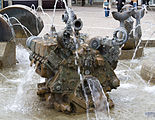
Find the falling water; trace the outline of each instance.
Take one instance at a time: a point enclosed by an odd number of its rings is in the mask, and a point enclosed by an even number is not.
[[[135,57],[138,49],[142,41],[141,37],[136,47],[131,60],[132,62]],[[137,27],[134,28],[134,33],[135,31],[134,36],[135,38],[136,36],[136,30],[135,32],[136,28],[141,27],[141,24],[139,24],[135,26]],[[149,38],[150,38],[146,43],[144,47],[145,48],[147,46],[148,42],[151,38],[155,32],[155,31],[154,31]],[[145,10],[147,14],[147,9],[145,4],[142,9],[146,9]],[[130,64],[130,68],[132,65],[133,64]],[[132,32],[132,29],[131,32],[129,34],[133,33]],[[150,29],[150,28],[151,27],[147,28]],[[141,13],[141,12],[140,11],[140,13]],[[141,17],[141,14],[140,15]]]
[[[36,89],[34,85],[33,87],[32,84],[36,84],[39,82],[37,82],[38,80],[37,79],[33,81],[34,80],[32,80],[35,75],[35,70],[29,66],[30,62],[29,59],[29,55],[28,51],[21,46],[17,46],[16,48],[17,54],[17,59],[19,63],[17,63],[17,67],[20,66],[14,74],[20,73],[18,74],[21,75],[19,78],[17,76],[16,80],[13,80],[9,79],[9,84],[14,84],[16,85],[16,89],[15,90],[12,99],[10,96],[10,101],[5,107],[5,108],[7,111],[18,112],[22,112],[24,114],[28,112],[32,109],[32,105],[28,106],[25,105],[30,104],[32,96],[31,93],[29,97],[28,92],[34,90],[32,89]]]
[[[131,61],[133,61],[136,55],[138,49],[142,40],[143,39],[140,39],[136,47],[132,57]],[[130,66],[131,68],[131,63]]]
[[[8,78],[4,75],[1,73],[0,74],[0,75],[8,81]]]
[[[87,120],[89,120],[89,104],[88,97],[86,93],[86,91],[84,85],[83,75],[80,73],[80,65],[78,65],[77,61],[78,61],[79,58],[78,51],[79,46],[75,36],[75,32],[73,28],[72,27],[73,33],[73,38],[76,50],[75,51],[75,56],[76,54],[75,59],[75,65],[77,65],[78,66],[78,70],[77,70],[80,77],[80,82],[82,87],[83,93],[84,91],[84,95],[86,102],[86,108]],[[71,9],[70,11],[67,5],[65,0],[63,0],[66,10],[69,16],[68,21],[71,22],[72,25],[72,21],[71,18],[72,20],[71,15]],[[52,26],[54,22],[55,13],[56,5],[58,0],[56,0],[54,7],[53,17],[53,21]]]
[[[11,29],[12,34],[13,36],[13,40],[15,38],[15,34],[12,23],[11,22],[8,15],[6,14],[5,14],[2,16],[6,19],[7,19],[8,22]]]
[[[24,92],[27,94],[22,94],[23,98],[20,99],[25,102],[29,101],[27,106],[23,106],[24,108],[22,109],[26,109],[30,107],[32,108],[28,113],[24,114],[19,111],[16,112],[7,110],[5,112],[4,107],[8,105],[10,105],[11,106],[14,101],[17,94],[17,89],[15,88],[19,88],[18,85],[22,85],[19,83],[25,80],[27,80],[20,76],[24,76],[27,71],[29,65],[28,60],[29,62],[28,58],[29,57],[25,58],[26,51],[22,49],[18,49],[17,52],[21,51],[23,56],[17,55],[17,59],[19,62],[16,67],[15,70],[11,70],[15,68],[9,68],[2,70],[0,72],[10,80],[11,77],[13,80],[17,80],[21,81],[17,84],[18,83],[10,83],[4,86],[4,85],[0,88],[0,97],[1,95],[0,103],[1,101],[0,108],[0,119],[7,120],[11,120],[9,119],[15,120],[19,119],[22,120],[23,118],[29,120],[33,120],[31,119],[38,120],[59,120],[63,119],[68,120],[86,120],[86,116],[82,114],[78,115],[67,115],[63,114],[60,112],[56,112],[55,110],[51,110],[47,109],[46,108],[38,99],[36,93],[37,92],[31,89],[33,88],[38,89],[35,87],[38,82],[36,78],[32,78],[32,82],[27,82],[27,84],[33,87],[28,87],[22,90],[28,91],[30,92]],[[134,120],[153,119],[155,118],[148,118],[145,116],[145,112],[154,112],[155,110],[155,103],[154,105],[155,97],[155,86],[148,87],[147,85],[146,89],[143,84],[138,84],[141,83],[140,78],[136,78],[134,77],[131,82],[131,80],[126,84],[124,84],[124,79],[121,80],[121,85],[117,90],[113,90],[110,94],[115,104],[115,108],[111,111],[111,117],[117,120],[123,120],[130,119]],[[150,48],[148,48],[144,49],[148,52],[147,55],[152,54],[155,50],[153,47],[150,51]],[[118,67],[119,67],[124,70],[124,65],[120,64],[119,63],[117,68],[119,71]],[[133,77],[133,75],[140,71],[132,71],[132,72],[129,76]],[[123,63],[128,64],[128,61],[124,60],[126,61],[120,61],[120,63]],[[137,62],[139,66],[141,60],[137,60]],[[122,72],[120,69],[120,74],[122,74]],[[84,14],[84,11],[80,12]],[[25,72],[21,72],[22,69]],[[37,103],[33,102],[37,100]],[[90,119],[94,120],[94,118],[90,118]],[[97,29],[95,30],[99,29],[101,28],[95,28]],[[20,70],[16,69],[20,68]],[[125,69],[125,71],[129,71],[127,70]],[[129,86],[129,85],[133,85],[133,86]],[[2,90],[1,89],[4,89],[4,91]],[[27,99],[27,101],[24,100]],[[34,91],[32,92],[29,91]],[[35,98],[33,97],[36,96]],[[19,105],[20,106],[21,102]]]
[[[49,14],[45,13],[42,7],[43,6],[38,6],[36,10],[37,12],[40,8],[42,14],[45,15],[49,18],[51,22],[53,21],[51,17],[50,18]]]
[[[17,88],[17,92],[14,99],[12,104],[8,106],[10,110],[14,111],[18,111],[22,110],[23,111],[21,112],[26,112],[21,109],[23,109],[23,107],[24,103],[23,105],[24,100],[23,102],[24,97],[23,94],[26,94],[24,90],[24,86],[26,83],[30,83],[35,72],[33,69],[29,69],[25,75],[22,81],[21,80]]]
[[[86,105],[86,110],[87,120],[89,120],[89,107],[88,94],[87,96],[86,91],[84,85],[84,80],[82,74],[78,74],[80,75],[80,81],[82,88],[82,89],[84,93],[85,100],[86,102],[85,101]],[[78,68],[79,68],[79,67],[78,66]],[[80,69],[79,70],[80,72]]]
[[[155,33],[155,30],[150,36],[145,45],[144,48],[148,45],[149,39],[150,41],[152,37]]]
[[[32,36],[33,34],[30,32],[30,30],[26,27],[24,25],[21,24],[21,22],[17,18],[14,17],[10,17],[9,19],[13,19],[16,20],[16,21],[18,24],[13,24],[13,25],[18,25],[21,26],[27,36],[27,32]],[[27,32],[25,31],[26,28]],[[28,36],[27,37],[28,37]]]
[[[94,101],[95,111],[95,115],[97,120],[102,119],[100,118],[105,119],[107,119],[106,117],[107,117],[105,113],[107,113],[108,117],[109,120],[110,118],[111,120],[109,105],[107,98],[100,83],[98,79],[94,78],[88,78],[87,81],[89,88],[91,92],[93,103]],[[102,113],[100,117],[98,113]]]
[[[148,85],[150,85],[150,83],[153,77],[153,72],[150,72],[150,77],[148,81]],[[152,65],[150,71],[152,71],[155,66],[155,65]]]
[[[52,27],[54,25],[54,21],[55,15],[56,7],[58,0],[56,0],[54,6],[53,14],[52,21]],[[71,18],[69,9],[67,5],[66,0],[63,0],[66,10],[69,16],[69,20]]]
[[[75,55],[75,65],[77,65],[78,67],[78,73],[80,77],[80,82],[82,87],[82,91],[83,90],[86,103],[86,108],[87,120],[89,120],[89,107],[88,94],[87,96],[86,91],[84,85],[84,80],[82,75],[80,71],[82,71],[80,69],[80,65],[78,65],[77,60],[78,62],[79,57],[78,52],[78,48],[79,46],[74,33],[76,32],[74,30],[73,32],[73,38],[76,50],[75,53],[76,57]],[[70,14],[72,13],[68,13],[69,15],[69,21],[71,18],[70,19],[71,15]]]
[[[39,33],[39,29],[38,26],[39,28],[38,24],[39,26],[37,17],[35,18],[36,22],[36,28],[38,35]],[[37,16],[37,13],[36,8],[34,4],[33,5],[32,3],[31,8],[35,13]]]
[[[14,17],[10,17],[6,14],[2,15],[5,17],[6,17],[10,25],[12,29],[12,32],[15,39],[15,34],[13,28],[12,27],[18,25],[19,27],[20,25],[23,30],[26,36],[28,37],[30,36],[28,36],[26,31],[28,31],[28,32],[32,37],[33,34],[29,31],[31,30],[28,30],[28,28],[21,24],[21,23],[18,19]],[[16,24],[12,24],[10,20],[13,19],[17,22]]]
[[[78,65],[78,73],[80,77],[80,82],[82,87],[82,91],[83,90],[86,103],[86,109],[87,107],[86,112],[87,116],[87,120],[89,120],[89,107],[88,94],[87,96],[86,91],[84,85],[84,80],[83,76],[80,72],[80,64],[79,66],[77,62],[79,58],[78,51],[79,46],[77,41],[76,38],[74,29],[72,29],[73,31],[73,38],[75,45],[76,49],[75,54],[76,55],[75,58],[75,65]],[[91,92],[92,90],[92,97],[94,100],[94,104],[96,111],[95,109],[95,115],[97,120],[99,120],[98,117],[97,113],[96,112],[99,112],[100,109],[104,109],[105,107],[103,106],[98,106],[95,104],[97,99],[99,100],[101,99],[96,98],[96,100],[94,95],[96,94],[101,95],[102,95],[102,99],[103,98],[102,101],[97,101],[99,102],[103,102],[103,99],[105,101],[107,101],[103,103],[106,103],[107,107],[106,108],[108,109],[108,116],[110,116],[109,104],[106,97],[101,85],[100,84],[98,80],[98,82],[100,90],[95,93],[93,88],[91,86],[91,81],[87,81],[90,89]],[[67,7],[66,2],[65,0],[63,0],[63,1],[65,5],[66,10],[69,16],[69,17],[68,21],[71,22],[72,22],[71,17],[71,10]],[[54,21],[55,11],[56,7],[57,1],[56,1],[54,9],[53,18],[53,23]]]
[[[55,15],[56,7],[58,0],[56,0],[54,6],[53,14],[52,21],[52,25],[53,27]]]
[[[136,47],[132,57],[131,61],[133,61],[136,55],[138,49],[142,41],[142,39],[140,39]],[[155,31],[150,35],[150,38],[149,36],[150,39],[149,38],[144,46],[145,49],[149,41],[151,39],[153,35],[154,35]],[[132,64],[132,62],[130,65],[131,68]]]
[[[132,70],[130,66],[123,64],[125,63],[119,63],[122,65],[126,67],[127,68],[126,72],[127,70],[127,74],[126,77],[127,75],[127,80],[129,80],[129,77],[134,77],[133,76],[134,73],[138,78],[140,81],[141,79],[141,81],[145,86],[146,84],[144,80],[143,80],[139,74],[137,74],[133,69]],[[129,76],[129,71],[132,72],[132,76],[130,74]]]
[[[89,120],[89,104],[88,97],[86,93],[86,91],[84,85],[83,75],[80,73],[80,65],[78,65],[77,61],[78,61],[79,58],[78,51],[79,46],[77,41],[76,38],[74,28],[72,28],[73,32],[73,38],[76,50],[75,51],[75,56],[76,54],[75,59],[75,65],[77,65],[78,66],[78,70],[77,70],[80,77],[80,82],[82,87],[83,93],[84,91],[84,95],[86,102],[86,108],[87,120]],[[69,16],[68,21],[71,22],[72,25],[71,11],[68,7],[65,0],[63,0],[66,10]],[[54,21],[55,11],[57,2],[57,0],[54,7],[53,19],[53,23]]]

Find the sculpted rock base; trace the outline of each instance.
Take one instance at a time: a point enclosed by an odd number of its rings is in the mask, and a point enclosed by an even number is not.
[[[146,80],[151,83],[155,84],[155,56],[152,56],[148,61],[148,59],[143,61],[143,64],[141,70],[141,75],[144,80]]]

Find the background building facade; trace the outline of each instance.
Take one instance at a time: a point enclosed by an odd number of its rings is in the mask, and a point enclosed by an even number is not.
[[[54,7],[55,0],[1,0],[3,3],[3,7],[5,7],[9,5],[19,4],[26,5],[30,7],[32,6],[32,4],[37,8],[39,6],[41,6],[45,9],[53,9]],[[58,0],[57,7],[57,8],[62,9],[60,8],[64,8],[64,3],[60,0]]]
[[[0,9],[3,7],[5,7],[12,4],[21,4],[26,5],[30,7],[33,5],[31,4],[35,5],[36,9],[38,6],[41,6],[45,9],[53,9],[54,7],[55,0],[0,0]],[[66,0],[66,1],[68,4],[68,6],[71,6],[72,4],[79,5],[81,4],[82,0]],[[64,2],[63,4],[62,0],[58,0],[57,8],[59,9],[64,8]],[[94,5],[95,3],[96,5],[98,4],[102,5],[104,0],[92,0]],[[150,0],[150,6],[155,6],[155,0]],[[142,4],[142,0],[138,0],[138,5],[141,5]],[[91,0],[85,0],[85,4],[89,4],[89,1]],[[111,3],[116,3],[116,0],[110,0]],[[127,0],[129,1],[131,0]]]

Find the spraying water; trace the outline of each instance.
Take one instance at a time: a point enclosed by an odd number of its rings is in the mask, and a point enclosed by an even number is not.
[[[53,14],[52,21],[52,25],[53,27],[55,15],[56,7],[58,0],[56,0],[54,6]]]
[[[150,79],[148,81],[148,85],[150,85],[150,83],[153,77],[153,73],[150,74]],[[154,64],[151,68],[151,72],[153,70],[154,66]]]
[[[29,37],[27,33],[27,32],[32,36],[33,35],[30,31],[29,29],[28,31],[28,28],[21,24],[21,23],[18,19],[14,17],[10,17],[6,14],[2,15],[7,18],[8,21],[10,26],[12,29],[12,33],[15,39],[15,33],[13,27],[14,26],[21,26],[21,27],[23,30],[26,36]],[[17,23],[12,24],[10,20],[12,19],[15,20]]]
[[[42,14],[47,16],[49,18],[51,22],[53,21],[50,15],[49,17],[49,14],[45,13],[42,7],[43,6],[38,6],[36,10],[37,12],[40,8]]]
[[[108,115],[108,118],[111,119],[110,114],[109,104],[107,100],[107,98],[100,83],[98,79],[94,78],[88,78],[87,81],[89,88],[91,92],[93,103],[94,101],[95,111],[95,115],[97,120],[101,119],[99,118],[105,119],[107,117],[106,114]],[[100,113],[102,114],[99,114]]]

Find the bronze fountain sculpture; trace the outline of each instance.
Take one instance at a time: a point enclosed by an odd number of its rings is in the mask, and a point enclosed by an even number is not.
[[[99,101],[96,101],[97,107],[104,103],[100,101],[100,98],[105,95],[110,106],[105,106],[112,108],[114,105],[107,92],[109,92],[113,89],[115,89],[120,86],[120,81],[117,77],[114,71],[117,66],[118,59],[120,54],[119,47],[125,49],[130,47],[131,38],[133,43],[132,48],[141,37],[141,28],[137,27],[138,34],[136,37],[131,34],[132,30],[133,22],[130,20],[132,15],[136,20],[136,25],[139,25],[140,21],[144,14],[140,14],[144,12],[143,9],[139,11],[136,10],[131,7],[130,9],[123,9],[122,13],[114,12],[112,13],[114,18],[120,21],[120,27],[115,30],[113,34],[113,38],[109,38],[95,37],[89,40],[87,39],[87,35],[79,32],[83,28],[83,23],[81,19],[78,19],[76,15],[72,9],[70,9],[63,14],[62,17],[63,22],[65,22],[66,26],[62,31],[57,32],[54,25],[51,26],[51,31],[43,36],[44,37],[31,36],[27,39],[26,44],[31,51],[30,57],[31,65],[35,64],[35,70],[40,76],[45,78],[45,82],[41,83],[38,83],[38,88],[37,95],[43,100],[47,102],[48,106],[60,111],[67,113],[78,113],[85,112],[87,108],[91,111],[95,109],[94,101],[93,101],[91,92],[90,87],[96,85],[96,89],[100,84],[104,92],[99,91],[99,96]],[[86,102],[86,94],[88,99],[87,102],[89,103],[87,107]],[[41,25],[40,29],[42,29],[42,22],[39,22]],[[123,47],[124,43],[126,45]],[[18,28],[15,29],[18,31]]]

